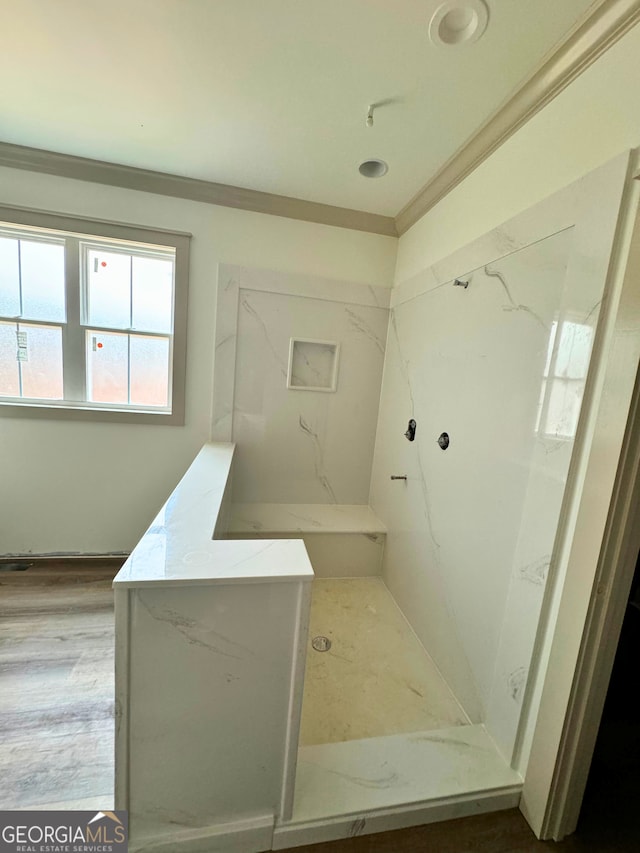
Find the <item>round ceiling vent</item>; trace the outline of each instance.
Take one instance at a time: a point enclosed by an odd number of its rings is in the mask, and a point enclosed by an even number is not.
[[[359,169],[360,174],[368,178],[376,178],[384,176],[388,171],[388,164],[382,160],[378,159],[371,159],[365,161],[360,164]]]
[[[446,46],[454,46],[476,42],[482,36],[486,29],[489,16],[488,8],[482,0],[447,0],[436,9],[429,23],[429,37],[433,43]]]

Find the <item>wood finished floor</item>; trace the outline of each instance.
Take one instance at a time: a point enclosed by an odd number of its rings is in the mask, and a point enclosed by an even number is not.
[[[111,809],[113,804],[113,604],[111,582],[121,562],[106,563],[61,562],[20,572],[0,572],[0,809],[66,808]],[[635,803],[640,802],[640,767],[628,764],[622,773],[619,767],[601,767],[597,774],[592,774],[578,833],[560,844],[537,841],[519,812],[514,810],[324,844],[295,848],[298,853],[539,853],[637,853],[640,849],[640,835]]]
[[[122,560],[106,563],[67,562],[39,564],[18,572],[0,571],[0,809],[85,808],[113,808],[114,621],[111,582]]]

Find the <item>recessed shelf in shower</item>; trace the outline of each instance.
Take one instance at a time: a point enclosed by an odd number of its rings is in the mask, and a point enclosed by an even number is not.
[[[290,342],[287,381],[287,389],[294,390],[335,392],[337,387],[337,380],[340,344],[336,342],[298,338],[291,338]]]

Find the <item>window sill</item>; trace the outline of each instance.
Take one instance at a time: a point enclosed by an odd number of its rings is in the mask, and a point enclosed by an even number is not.
[[[87,404],[71,404],[67,402],[47,401],[37,401],[19,402],[5,398],[0,400],[0,417],[10,417],[30,419],[42,419],[135,424],[178,426],[184,426],[184,412],[135,408],[124,408]]]

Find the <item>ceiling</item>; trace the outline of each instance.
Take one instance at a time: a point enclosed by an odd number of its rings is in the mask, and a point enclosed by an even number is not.
[[[479,42],[452,47],[431,44],[427,24],[441,0],[91,0],[0,0],[0,73],[5,84],[0,93],[0,141],[149,169],[390,216],[394,217],[595,2],[587,0],[487,0],[490,14],[487,31]],[[360,161],[378,157],[390,164],[387,176],[367,180],[357,172]],[[375,110],[373,127],[365,126],[368,104],[389,101]]]

